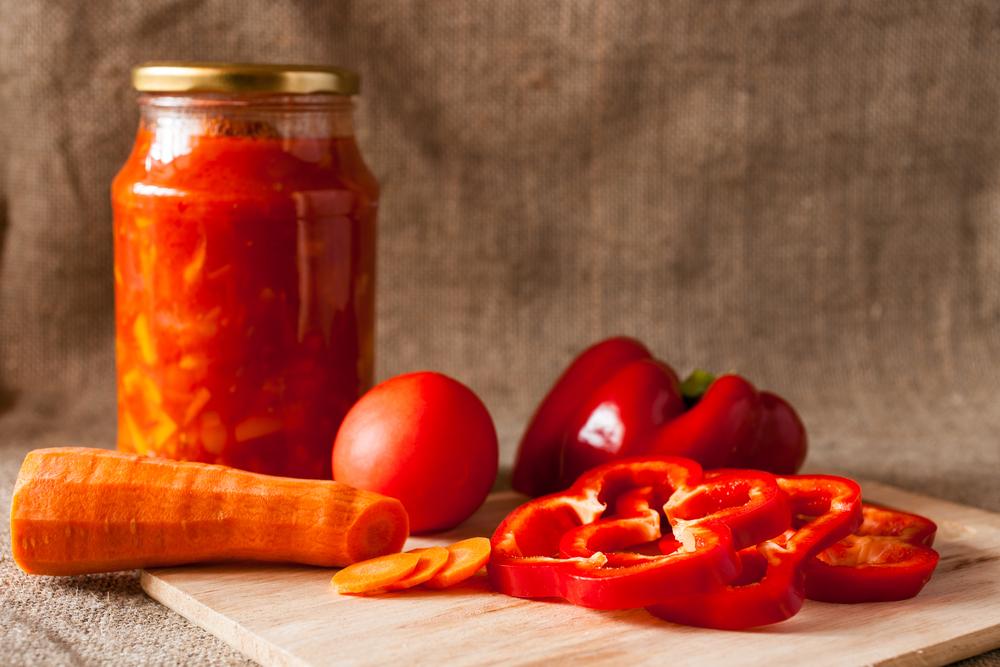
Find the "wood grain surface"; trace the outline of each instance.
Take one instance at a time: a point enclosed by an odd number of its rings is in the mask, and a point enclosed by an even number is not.
[[[836,605],[808,601],[800,614],[783,623],[754,631],[730,632],[684,627],[657,620],[642,610],[599,612],[562,603],[520,600],[491,592],[483,575],[468,584],[445,591],[416,590],[367,598],[339,596],[330,587],[331,570],[292,566],[237,564],[161,569],[142,572],[142,585],[148,594],[266,666],[341,664],[571,664],[710,664],[747,665],[769,663],[825,665],[939,665],[1000,646],[1000,515],[898,490],[889,486],[865,483],[865,498],[928,515],[940,525],[936,547],[943,557],[934,578],[916,599],[896,603]],[[489,534],[505,513],[525,498],[511,492],[493,494],[479,513],[454,532],[408,541],[407,548],[448,543],[462,537]]]

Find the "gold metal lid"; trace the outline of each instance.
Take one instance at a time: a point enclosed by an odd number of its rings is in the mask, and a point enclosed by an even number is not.
[[[356,72],[336,67],[304,65],[163,61],[156,61],[142,64],[132,69],[132,82],[135,89],[144,92],[209,92],[232,93],[279,93],[294,94],[331,93],[341,95],[353,95],[358,93],[360,80]]]

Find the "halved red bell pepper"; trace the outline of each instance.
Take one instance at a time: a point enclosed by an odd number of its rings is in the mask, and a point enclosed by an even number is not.
[[[647,608],[652,614],[670,621],[690,625],[735,630],[765,625],[784,620],[799,612],[805,596],[805,566],[816,554],[851,533],[861,521],[861,488],[854,482],[845,478],[821,475],[778,477],[778,484],[791,502],[793,514],[804,521],[800,526],[740,552],[741,575],[732,582],[716,584],[713,589],[694,595],[670,596]]]
[[[594,390],[630,362],[651,357],[650,351],[639,341],[625,337],[615,337],[597,343],[577,356],[548,392],[529,423],[520,443],[512,479],[513,489],[534,497],[558,490],[560,478],[560,456],[569,422],[591,395]]]
[[[768,534],[773,535],[788,527],[790,516],[787,500],[772,475],[757,472],[740,477],[719,475],[704,483],[701,467],[693,461],[679,458],[659,457],[620,460],[585,472],[569,490],[531,501],[514,510],[499,526],[491,539],[492,553],[488,571],[495,589],[514,597],[539,598],[559,597],[583,606],[601,609],[618,609],[649,605],[669,595],[693,594],[719,587],[739,574],[737,549]],[[667,536],[672,550],[668,553],[647,553],[627,548],[656,542]]]
[[[644,454],[646,449],[640,449],[650,432],[684,412],[685,405],[680,393],[679,380],[670,367],[654,359],[642,359],[625,365],[595,390],[569,422],[563,446],[561,466],[562,488],[568,487],[585,471],[614,459]]]
[[[939,560],[939,554],[931,548],[936,532],[936,523],[922,516],[865,503],[862,509],[863,521],[854,533],[823,551],[806,564],[806,594],[809,599],[839,603],[852,603],[901,600],[915,597],[928,582]]]

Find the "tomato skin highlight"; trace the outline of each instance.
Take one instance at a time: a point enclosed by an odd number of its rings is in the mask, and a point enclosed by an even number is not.
[[[442,374],[431,372],[418,372],[398,376],[380,384],[363,396],[347,414],[335,440],[332,456],[333,478],[355,487],[375,491],[399,499],[407,509],[412,533],[423,533],[449,529],[464,521],[483,503],[496,477],[498,465],[498,442],[492,418],[482,401],[466,386]]]

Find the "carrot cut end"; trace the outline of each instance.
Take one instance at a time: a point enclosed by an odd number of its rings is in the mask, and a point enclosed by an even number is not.
[[[397,499],[383,498],[379,502],[369,505],[362,516],[356,521],[347,537],[349,554],[352,562],[359,562],[383,555],[395,553],[400,551],[409,535],[409,519],[404,507]]]

